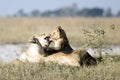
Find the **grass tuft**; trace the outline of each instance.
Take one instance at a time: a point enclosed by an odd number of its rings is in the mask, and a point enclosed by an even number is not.
[[[21,63],[16,65],[12,64],[6,64],[1,63],[0,68],[0,80],[119,80],[120,78],[120,68],[119,70],[120,62],[120,56],[110,56],[108,57],[104,57],[104,58],[101,63],[100,61],[99,64],[97,66],[93,66],[87,67],[86,66],[82,67],[74,67],[70,66],[60,65],[53,63],[44,63],[40,64],[34,63]]]

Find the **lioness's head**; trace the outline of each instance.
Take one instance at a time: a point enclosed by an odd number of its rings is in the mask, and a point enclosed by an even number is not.
[[[62,26],[57,26],[55,30],[50,34],[50,38],[53,40],[55,40],[61,38],[66,38],[66,35],[65,31],[60,27]]]
[[[32,37],[33,38],[28,41],[32,43],[37,43],[39,41],[43,48],[44,46],[45,48],[48,47],[51,41],[49,39],[50,37],[49,36],[45,34],[40,34],[42,35],[36,35]]]

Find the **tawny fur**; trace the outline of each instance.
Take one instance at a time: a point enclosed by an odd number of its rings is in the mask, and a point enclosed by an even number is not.
[[[40,47],[39,45],[35,43],[31,43],[31,44],[27,51],[20,56],[19,60],[23,62],[28,62],[26,61],[31,62],[39,62],[40,60],[40,55],[43,56],[44,54],[44,48],[47,48],[49,45],[49,41],[45,39],[46,35],[45,34],[39,35],[34,36],[31,41],[33,40],[33,38],[37,38],[39,41],[41,45]]]
[[[56,29],[51,33],[50,37],[51,39],[54,43],[54,47],[52,47],[56,50],[65,51],[72,51],[73,50],[70,45],[69,42],[69,41],[64,30],[60,27],[62,26],[60,26],[56,27]]]
[[[96,60],[85,51],[80,50],[82,51],[72,51],[71,53],[67,54],[66,54],[63,52],[58,52],[53,54],[46,57],[42,55],[41,54],[41,49],[43,54],[44,53],[45,53],[43,50],[44,49],[41,44],[41,42],[40,44],[36,43],[32,43],[28,50],[27,51],[27,52],[22,55],[21,55],[19,60],[23,62],[38,62],[36,63],[51,62],[61,64],[75,66],[80,66],[84,64],[89,65],[91,65],[96,64]],[[39,40],[39,43],[40,41],[40,39],[42,38],[37,39]]]

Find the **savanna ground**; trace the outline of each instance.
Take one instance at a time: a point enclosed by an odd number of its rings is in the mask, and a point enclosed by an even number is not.
[[[78,47],[82,45],[87,44],[86,41],[87,38],[91,38],[90,36],[86,36],[84,32],[86,32],[92,34],[90,31],[91,31],[91,28],[99,31],[103,31],[106,33],[101,37],[104,37],[104,43],[110,44],[113,45],[120,45],[120,35],[119,37],[120,29],[120,18],[0,18],[0,44],[6,44],[11,43],[15,44],[20,43],[27,43],[29,38],[33,35],[36,34],[46,33],[47,34],[53,32],[51,31],[55,29],[55,27],[60,25],[66,32],[71,45],[75,47]],[[120,78],[120,68],[119,70],[120,62],[120,56],[106,56],[108,57],[104,57],[100,63],[98,60],[98,65],[94,66],[86,67],[87,66],[81,67],[75,67],[60,65],[51,63],[45,64],[38,64],[22,63],[17,65],[11,64],[1,63],[0,68],[0,80],[119,80]],[[97,33],[97,38],[99,38],[99,33]],[[96,34],[96,32],[92,33],[94,34]],[[99,39],[95,39],[98,40],[100,40]]]

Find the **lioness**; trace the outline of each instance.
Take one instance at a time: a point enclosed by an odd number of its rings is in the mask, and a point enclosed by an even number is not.
[[[28,52],[31,52],[27,54],[26,52],[25,56],[26,55],[25,57],[26,61],[33,62],[41,62],[39,63],[44,62],[52,62],[60,64],[69,65],[76,66],[80,66],[84,64],[88,65],[92,65],[96,64],[96,60],[85,51],[80,50],[82,51],[72,51],[71,53],[67,54],[66,54],[63,52],[59,52],[52,54],[48,56],[44,56],[40,54],[43,53],[41,54],[45,54],[44,48],[42,46],[40,40],[42,38],[34,37],[33,37],[32,41],[31,41],[33,45],[32,44],[31,48],[28,49]],[[24,58],[20,59],[21,60]],[[49,41],[48,42],[49,44]]]
[[[69,41],[64,30],[60,27],[62,26],[60,26],[56,27],[56,29],[50,34],[50,38],[53,43],[54,41],[54,47],[49,47],[51,51],[53,48],[53,50],[60,51],[68,53],[72,52],[73,50],[70,45],[69,42]]]
[[[20,57],[19,60],[23,62],[27,62],[25,61],[32,62],[39,62],[40,60],[40,56],[39,58],[40,55],[44,56],[45,54],[45,52],[44,52],[47,47],[49,46],[50,42],[47,36],[48,35],[43,34],[34,36],[33,37],[30,41],[31,44],[27,51],[28,52],[23,53]],[[40,42],[37,42],[41,44],[36,44],[36,37],[39,41]],[[35,39],[35,40],[34,41],[34,39]],[[39,47],[39,45],[40,45],[40,46]],[[42,46],[42,47],[41,48],[41,46]]]

